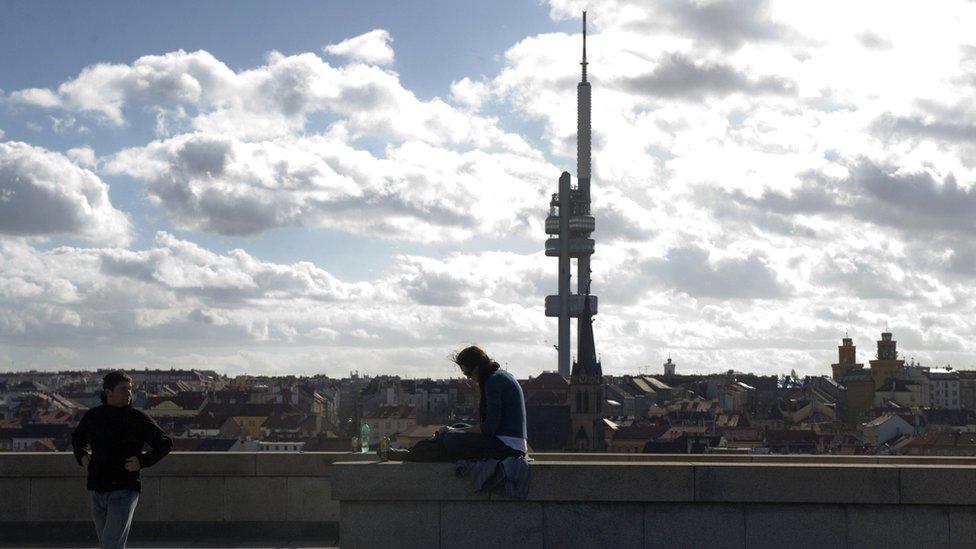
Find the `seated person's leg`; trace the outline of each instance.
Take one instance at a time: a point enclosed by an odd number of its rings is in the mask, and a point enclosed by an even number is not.
[[[450,461],[462,459],[502,459],[515,455],[515,452],[494,436],[460,431],[451,431],[442,435],[445,452]]]
[[[419,441],[415,445],[408,449],[402,449],[390,448],[387,452],[387,460],[394,461],[433,462],[451,461],[446,455],[441,437],[434,437]]]

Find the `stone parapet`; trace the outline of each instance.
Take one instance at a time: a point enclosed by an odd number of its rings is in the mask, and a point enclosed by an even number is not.
[[[309,538],[334,543],[338,533],[339,503],[331,495],[331,475],[334,461],[374,460],[370,455],[342,453],[199,453],[173,453],[155,466],[142,471],[142,491],[133,524],[133,539],[198,539],[202,536],[218,539],[238,539],[247,532],[248,539],[289,540]],[[94,539],[89,498],[85,485],[85,472],[70,453],[0,453],[0,543],[37,540],[62,541]]]
[[[570,462],[566,455],[544,455],[532,463],[529,497],[523,501],[473,491],[472,480],[455,478],[452,464],[384,463],[334,463],[332,496],[340,502],[340,537],[343,547],[814,547],[976,547],[976,467],[972,459],[805,456],[707,456],[610,456],[576,455],[582,459]]]
[[[658,455],[632,454],[534,454],[529,500],[520,501],[474,492],[470,480],[455,478],[451,464],[375,463],[372,455],[340,453],[175,453],[144,473],[143,490],[133,528],[133,539],[173,542],[204,539],[333,545],[341,538],[343,547],[474,547],[485,546],[552,547],[610,546],[615,547],[868,547],[931,546],[976,547],[976,458],[844,456]],[[25,541],[92,543],[94,538],[83,471],[67,453],[0,453],[0,546],[23,546]]]

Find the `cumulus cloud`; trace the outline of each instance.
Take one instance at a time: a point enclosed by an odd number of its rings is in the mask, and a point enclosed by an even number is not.
[[[455,102],[474,109],[480,108],[491,92],[490,87],[485,82],[475,81],[467,77],[465,77],[460,80],[451,83],[451,97]]]
[[[96,156],[93,149],[86,146],[69,149],[66,154],[69,159],[79,166],[86,168],[91,168],[95,166],[96,162]]]
[[[131,230],[129,219],[124,213],[114,208],[109,199],[107,185],[91,171],[73,163],[63,155],[21,142],[0,142],[0,233],[21,236],[39,236],[70,235],[97,242],[124,243],[129,242]]]
[[[696,246],[669,249],[663,258],[647,260],[642,267],[652,283],[687,294],[692,297],[723,299],[766,299],[788,297],[789,289],[777,280],[774,270],[769,267],[761,255],[751,254],[743,258],[726,258],[711,262],[709,252]]]
[[[307,262],[301,262],[291,265],[280,265],[260,261],[238,248],[223,255],[217,254],[189,241],[181,240],[165,232],[161,232],[156,235],[154,248],[139,252],[124,250],[108,250],[101,252],[101,273],[123,277],[143,282],[156,284],[168,290],[206,296],[212,302],[237,302],[253,299],[273,299],[296,298],[329,301],[374,298],[377,294],[369,285],[343,283],[329,273]]]
[[[541,301],[529,296],[525,286],[541,273],[537,258],[503,253],[457,255],[445,260],[415,256],[398,256],[389,270],[372,282],[343,281],[320,267],[304,262],[286,264],[263,261],[239,249],[220,254],[161,231],[147,250],[60,247],[46,252],[12,240],[0,244],[0,340],[40,346],[53,338],[77,351],[81,361],[93,357],[92,342],[111,340],[122,346],[151,347],[154,354],[177,344],[182,353],[212,353],[214,349],[233,348],[243,353],[262,352],[266,345],[289,344],[299,354],[313,348],[336,357],[345,356],[341,365],[353,368],[370,353],[379,353],[395,362],[410,354],[425,358],[442,357],[460,341],[500,342],[534,341],[547,322],[541,314]],[[464,279],[463,284],[488,291],[472,291],[463,302],[448,308],[426,301],[413,290],[419,286],[435,287],[439,281],[452,276]],[[291,353],[278,361],[292,361]],[[231,365],[222,361],[220,370]]]
[[[716,64],[696,63],[681,54],[672,54],[664,57],[652,72],[622,80],[621,84],[631,93],[691,100],[699,100],[708,95],[724,95],[735,92],[758,95],[791,95],[796,93],[796,85],[783,77],[767,76],[754,79],[728,65]]]
[[[324,47],[324,51],[333,55],[345,57],[358,61],[380,65],[388,65],[394,62],[394,51],[390,45],[392,39],[388,31],[381,29],[375,29],[361,35]]]
[[[328,227],[385,238],[413,240],[462,240],[475,235],[500,235],[529,229],[526,219],[539,207],[555,170],[547,163],[511,154],[479,152],[458,153],[411,141],[389,149],[383,159],[349,146],[344,141],[322,136],[251,142],[210,134],[188,134],[119,153],[105,168],[111,173],[124,173],[148,182],[148,192],[183,226],[232,235],[247,235],[282,226]]]
[[[902,301],[915,297],[904,275],[899,276],[891,272],[888,265],[882,261],[873,262],[881,257],[866,255],[862,253],[857,256],[837,255],[828,255],[815,271],[814,280],[821,285],[843,292],[848,292],[860,298],[869,300],[880,299],[888,299]]]
[[[478,254],[455,254],[443,259],[405,255],[398,258],[397,271],[398,286],[402,287],[410,298],[422,305],[464,306],[478,299],[488,299],[502,303],[516,303],[526,307],[538,306],[550,283],[552,260],[541,253],[526,255],[509,252],[487,252]]]
[[[42,88],[31,88],[13,92],[9,95],[9,99],[13,102],[47,108],[54,108],[62,106],[61,98],[50,90]]]
[[[947,175],[940,181],[924,170],[915,172],[878,164],[862,158],[849,164],[849,175],[839,178],[826,177],[822,174],[811,173],[805,185],[789,195],[766,189],[759,198],[751,198],[741,193],[728,195],[733,201],[761,210],[783,215],[812,214],[831,216],[840,215],[900,231],[909,238],[927,238],[939,233],[971,234],[976,228],[976,190],[972,184],[961,186],[953,175]]]
[[[864,32],[857,34],[856,38],[863,47],[873,50],[885,50],[890,49],[894,46],[891,41],[869,30],[864,31]]]
[[[976,144],[976,117],[973,122],[967,122],[965,117],[955,117],[942,119],[919,115],[901,116],[885,113],[874,122],[872,129],[879,135],[887,139],[898,138],[906,138],[916,140],[922,138],[931,138],[941,141],[961,143]]]
[[[795,30],[774,17],[768,0],[717,0],[709,1],[687,0],[668,0],[650,3],[637,0],[606,0],[582,2],[578,0],[549,0],[554,16],[561,18],[577,18],[583,9],[588,9],[596,26],[600,28],[614,28],[646,33],[666,31],[729,51],[734,51],[751,42],[766,42],[800,38]]]
[[[343,126],[353,138],[368,134],[395,140],[416,139],[435,144],[461,145],[508,150],[538,155],[521,136],[502,131],[494,118],[458,110],[437,97],[424,102],[402,86],[397,75],[375,66],[358,64],[335,68],[310,52],[287,57],[273,51],[263,66],[235,72],[206,51],[187,52],[179,51],[140,57],[131,64],[97,64],[86,68],[77,76],[59,85],[57,92],[28,90],[22,94],[46,98],[57,97],[59,105],[67,109],[98,114],[113,124],[120,125],[126,121],[125,109],[136,105],[156,113],[158,134],[169,133],[170,121],[177,120],[198,130],[229,134],[249,139],[262,139],[295,134],[305,128],[309,114],[328,110],[343,120]],[[54,107],[54,103],[37,100],[35,106]]]

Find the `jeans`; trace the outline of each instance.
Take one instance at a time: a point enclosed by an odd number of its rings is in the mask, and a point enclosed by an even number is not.
[[[404,457],[403,461],[415,461],[432,462],[443,461],[452,462],[457,460],[498,459],[523,455],[520,451],[510,448],[495,436],[461,431],[448,431],[433,438],[422,440],[410,449],[410,454]]]
[[[92,491],[92,513],[101,549],[124,549],[129,532],[133,516],[139,497],[139,492],[132,490],[118,490],[107,492],[100,492]]]

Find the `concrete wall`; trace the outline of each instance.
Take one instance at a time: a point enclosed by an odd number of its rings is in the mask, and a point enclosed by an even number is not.
[[[337,540],[339,505],[331,496],[332,463],[337,459],[373,459],[369,456],[334,453],[203,453],[173,453],[155,466],[143,471],[142,491],[134,520],[133,539],[197,539],[201,538],[286,540],[293,539]],[[0,542],[21,540],[94,541],[94,530],[91,522],[89,495],[85,488],[84,470],[77,465],[70,453],[0,453]]]
[[[456,478],[451,464],[337,463],[333,468],[333,497],[341,501],[340,537],[343,548],[380,547],[838,547],[976,547],[976,470],[972,460],[848,459],[814,458],[753,461],[751,456],[728,456],[742,461],[676,461],[690,456],[667,456],[660,460],[606,461],[536,461],[531,466],[531,489],[527,501],[516,501],[502,496],[474,493],[471,480]]]
[[[175,453],[144,473],[143,488],[132,539],[174,541],[208,538],[246,542],[312,540],[331,546],[341,538],[343,547],[476,547],[481,546],[582,547],[597,539],[602,547],[703,546],[725,547],[820,546],[880,547],[885,546],[976,547],[976,458],[825,456],[535,454],[529,499],[523,502],[474,493],[469,480],[455,478],[450,464],[376,464],[370,455],[331,453]],[[0,453],[0,545],[18,545],[16,541],[94,542],[84,475],[70,454]]]

